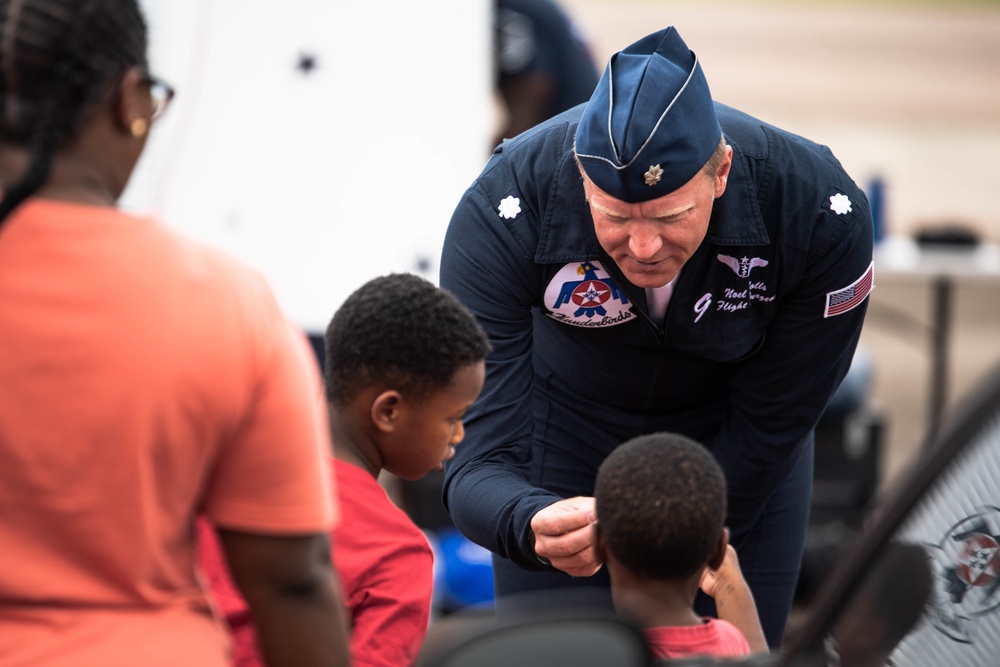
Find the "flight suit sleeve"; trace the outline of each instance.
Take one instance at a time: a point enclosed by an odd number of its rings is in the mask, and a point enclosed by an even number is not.
[[[526,209],[528,203],[500,197],[495,203],[474,186],[466,193],[453,214],[443,248],[440,283],[470,309],[489,336],[493,349],[487,360],[486,380],[482,394],[466,416],[466,438],[456,449],[456,456],[446,464],[443,501],[457,528],[471,540],[525,568],[537,570],[544,569],[527,540],[532,515],[561,498],[530,484],[528,469],[532,446],[532,307],[537,300],[540,280],[531,258],[533,252],[523,230],[530,228],[532,212],[525,209],[510,220],[501,215],[500,201],[506,199],[506,208]]]
[[[735,544],[757,520],[768,498],[799,457],[827,403],[849,369],[860,336],[868,302],[866,297],[874,281],[872,220],[863,192],[850,188],[851,214],[838,215],[828,210],[819,211],[825,225],[839,225],[843,233],[816,242],[801,278],[787,295],[782,297],[775,319],[769,324],[759,350],[740,364],[730,378],[731,405],[720,433],[711,444],[727,476],[729,517]]]

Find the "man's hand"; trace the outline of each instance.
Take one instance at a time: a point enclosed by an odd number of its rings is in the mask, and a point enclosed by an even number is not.
[[[593,549],[591,524],[596,521],[595,500],[591,497],[576,497],[559,501],[542,509],[532,517],[530,525],[535,537],[535,551],[538,556],[546,560],[554,567],[573,576],[591,576],[599,570],[602,564]]]

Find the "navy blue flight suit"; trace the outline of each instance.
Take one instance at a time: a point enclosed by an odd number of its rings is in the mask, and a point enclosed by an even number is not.
[[[719,120],[734,157],[726,191],[715,203],[706,238],[679,275],[663,322],[649,317],[644,290],[629,283],[599,245],[571,147],[582,104],[499,146],[454,211],[444,244],[440,282],[474,312],[493,342],[484,390],[466,419],[466,437],[445,469],[444,502],[459,530],[494,553],[496,596],[563,586],[608,585],[604,570],[594,577],[574,578],[545,566],[535,555],[529,540],[529,521],[536,512],[561,498],[592,495],[596,468],[614,447],[637,434],[676,431],[704,443],[719,460],[728,481],[728,524],[771,645],[780,641],[798,577],[811,493],[813,428],[849,367],[860,334],[872,281],[872,221],[866,197],[827,148],[717,103]]]

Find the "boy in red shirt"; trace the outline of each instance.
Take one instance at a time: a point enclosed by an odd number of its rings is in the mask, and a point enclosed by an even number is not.
[[[334,316],[326,332],[326,387],[335,457],[331,461],[336,480],[341,521],[331,535],[337,567],[352,624],[351,650],[355,667],[403,667],[414,664],[428,626],[433,582],[431,549],[422,531],[390,500],[376,479],[383,468],[406,481],[419,479],[454,455],[454,447],[464,438],[463,415],[482,389],[489,341],[471,314],[449,293],[414,275],[395,274],[371,280],[348,297]],[[235,637],[234,664],[240,667],[260,666],[253,627],[246,606],[228,580],[212,539],[205,539],[200,562]]]
[[[655,657],[661,659],[699,655],[740,656],[768,650],[750,589],[742,576],[735,551],[728,543],[728,529],[724,528],[726,490],[723,473],[712,455],[694,440],[676,434],[656,433],[632,439],[615,449],[599,467],[595,487],[597,521],[592,526],[595,548],[610,572],[612,597],[617,610],[642,626]],[[719,618],[702,618],[692,608],[699,589],[715,598]]]

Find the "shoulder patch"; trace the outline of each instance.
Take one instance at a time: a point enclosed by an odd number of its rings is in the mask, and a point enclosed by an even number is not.
[[[852,203],[848,196],[841,193],[838,193],[829,197],[829,206],[832,211],[838,215],[845,215],[848,213],[852,212]]]
[[[827,318],[847,312],[860,305],[873,289],[873,272],[874,262],[872,262],[862,276],[847,287],[827,293],[824,318]]]
[[[497,210],[500,217],[504,219],[515,219],[522,211],[519,198],[512,195],[509,195],[499,202]]]

